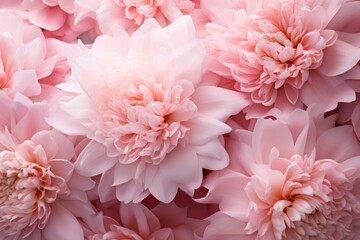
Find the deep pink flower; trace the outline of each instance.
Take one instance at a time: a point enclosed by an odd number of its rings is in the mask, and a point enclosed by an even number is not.
[[[298,107],[315,103],[324,105],[325,111],[329,111],[335,108],[338,102],[352,102],[356,97],[353,89],[345,83],[346,79],[360,79],[359,68],[356,64],[360,58],[359,40],[356,34],[357,26],[349,23],[358,21],[359,2],[345,2],[341,0],[327,1],[307,0],[303,1],[289,0],[263,0],[249,1],[241,0],[239,1],[202,1],[202,7],[204,14],[212,21],[205,26],[207,30],[208,69],[226,78],[232,79],[235,83],[234,87],[239,91],[248,95],[254,104],[247,109],[249,117],[258,116],[265,113],[273,107],[283,108],[287,105]]]
[[[91,207],[84,192],[94,186],[90,179],[79,176],[74,170],[74,166],[71,161],[75,154],[73,143],[65,136],[57,131],[51,130],[44,120],[45,104],[41,103],[34,104],[27,98],[19,94],[15,95],[14,100],[10,99],[4,92],[0,92],[0,113],[1,117],[0,128],[0,239],[7,239],[83,239],[83,233],[77,218],[88,212]]]
[[[206,202],[220,203],[220,212],[209,218],[212,223],[205,232],[205,239],[215,239],[223,234],[231,234],[248,239],[352,239],[359,235],[360,215],[360,198],[359,194],[360,174],[360,145],[351,126],[333,127],[335,123],[334,115],[324,120],[319,109],[311,107],[308,111],[296,110],[290,115],[282,116],[275,120],[258,120],[252,133],[241,129],[235,131],[227,143],[231,162],[229,168],[221,172],[211,174],[205,182],[205,186],[209,189],[208,195],[199,201]],[[222,221],[229,222],[228,228],[222,229]]]
[[[172,201],[179,187],[191,195],[196,188],[200,186],[203,168],[214,170],[224,168],[229,161],[221,140],[221,135],[232,129],[223,122],[231,115],[240,111],[247,104],[238,93],[213,86],[200,85],[204,55],[203,46],[195,37],[194,28],[190,17],[181,17],[163,30],[154,19],[146,21],[139,30],[129,37],[123,29],[118,29],[114,36],[102,36],[96,39],[91,50],[84,49],[74,61],[72,80],[59,86],[70,94],[61,98],[53,108],[48,120],[56,128],[68,134],[86,136],[93,140],[84,149],[77,160],[77,169],[86,176],[102,175],[99,186],[100,200],[105,201],[115,197],[124,202],[132,201],[139,202],[150,193],[163,202]]]

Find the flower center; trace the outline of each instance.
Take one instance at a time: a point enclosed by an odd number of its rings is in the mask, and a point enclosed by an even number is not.
[[[22,150],[14,152],[8,151],[0,152],[0,230],[11,236],[17,234],[23,235],[24,234],[30,234],[35,227],[43,228],[48,220],[49,214],[49,204],[54,202],[61,187],[52,185],[55,177],[51,171],[49,166],[42,166],[34,161],[39,157],[31,154],[24,154]],[[21,233],[24,229],[28,229],[25,233]],[[57,185],[62,181],[59,178]],[[31,148],[31,144],[27,146]],[[30,144],[25,142],[25,145]]]
[[[351,179],[355,178],[353,169],[346,169],[340,164],[328,159],[314,161],[307,157],[303,159],[300,156],[296,155],[288,161],[288,166],[284,167],[284,160],[280,161],[283,166],[279,164],[274,164],[281,167],[278,169],[269,170],[269,178],[265,180],[259,176],[254,176],[246,188],[246,190],[252,206],[249,212],[249,223],[247,227],[250,232],[257,231],[263,233],[269,231],[273,232],[275,239],[282,239],[285,235],[298,236],[296,239],[303,239],[307,237],[313,237],[317,239],[332,239],[335,233],[340,235],[350,233],[352,228],[352,219],[360,213],[360,201],[351,193],[353,184]],[[252,189],[262,189],[265,191],[257,190]]]
[[[185,136],[189,129],[182,123],[189,120],[196,110],[196,106],[189,98],[193,91],[191,82],[184,81],[177,84],[158,82],[153,78],[149,78],[144,81],[136,82],[127,82],[120,84],[118,91],[113,94],[108,100],[106,110],[103,116],[104,127],[103,131],[106,138],[105,142],[113,143],[112,150],[110,150],[122,155],[121,162],[126,163],[131,163],[141,158],[145,161],[155,164],[159,164],[164,158],[167,153],[174,149]]]
[[[219,56],[220,63],[227,67],[232,78],[237,81],[236,88],[240,91],[249,93],[254,102],[269,106],[275,102],[278,89],[284,86],[289,101],[294,104],[299,96],[298,91],[309,78],[309,72],[322,64],[323,51],[335,37],[335,31],[323,31],[322,22],[309,24],[309,15],[317,13],[304,1],[267,1],[259,2],[257,7],[248,12],[244,10],[227,10],[226,16],[232,20],[227,30],[215,30],[209,28],[210,32],[214,30],[215,36],[211,33],[209,37],[211,51]],[[219,37],[228,43],[226,47],[218,41]]]

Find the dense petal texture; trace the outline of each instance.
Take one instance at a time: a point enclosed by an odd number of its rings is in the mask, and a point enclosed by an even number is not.
[[[0,240],[208,240],[360,240],[360,24],[360,0],[0,0]]]
[[[196,239],[195,230],[201,227],[206,223],[200,220],[187,217],[187,209],[177,207],[174,203],[166,205],[164,204],[160,204],[151,210],[141,204],[135,204],[131,203],[127,204],[120,203],[109,207],[108,209],[102,209],[106,212],[111,209],[119,209],[117,213],[113,216],[114,218],[107,216],[100,212],[98,214],[85,219],[83,226],[85,234],[85,239],[93,240],[110,239],[121,239],[144,240],[157,239],[166,240],[185,239],[194,240]]]
[[[103,174],[99,185],[101,189],[111,189],[116,192],[117,199],[127,202],[133,201],[138,202],[150,193],[163,202],[172,201],[179,187],[190,195],[201,184],[203,168],[214,170],[224,168],[228,162],[228,157],[221,143],[221,136],[232,129],[223,122],[230,116],[239,112],[247,103],[242,96],[232,91],[213,86],[200,85],[204,52],[201,42],[195,38],[194,27],[189,17],[180,17],[166,28],[162,28],[153,20],[148,20],[130,37],[119,27],[113,35],[105,35],[97,38],[90,50],[84,49],[73,61],[73,75],[70,81],[58,86],[66,91],[76,84],[78,90],[61,97],[47,121],[56,128],[72,135],[80,134],[93,140],[91,146],[84,148],[77,161],[77,169],[83,174],[90,176]],[[216,112],[217,102],[222,104],[223,112]],[[225,96],[225,101],[218,102],[217,95]],[[111,200],[107,197],[99,196],[102,201]],[[205,91],[212,94],[206,96]],[[204,147],[209,149],[204,153]],[[180,169],[183,174],[177,174]]]
[[[80,6],[91,9],[96,16],[101,32],[106,34],[111,32],[111,30],[114,26],[119,25],[123,27],[129,32],[133,32],[143,24],[146,19],[153,18],[163,27],[171,23],[177,18],[193,11],[199,4],[199,0],[144,0],[94,0],[92,1],[83,1],[79,2]]]
[[[80,225],[73,215],[81,216],[84,209],[90,208],[86,195],[76,196],[78,191],[89,190],[92,186],[91,180],[78,176],[76,184],[71,177],[78,175],[74,171],[74,166],[71,161],[75,153],[73,143],[64,135],[51,129],[45,122],[44,117],[45,103],[33,104],[24,96],[16,95],[14,101],[2,92],[0,92],[1,106],[1,113],[5,121],[1,122],[0,129],[0,203],[0,239],[15,239],[36,238],[36,236],[45,236],[48,231],[58,229],[57,225],[60,217],[65,221],[72,221],[73,225],[69,232],[62,235],[61,239],[70,239],[74,236],[83,236]],[[56,211],[68,202],[80,202],[83,206],[74,212],[66,210]],[[26,129],[23,124],[35,124]],[[57,236],[57,233],[53,231],[52,236]]]
[[[348,18],[357,19],[356,13],[343,10],[351,6],[358,9],[360,5],[337,0],[331,2],[311,0],[300,1],[290,0],[266,0],[244,1],[224,1],[218,4],[214,4],[215,1],[202,1],[202,9],[212,22],[205,25],[208,33],[206,39],[208,56],[208,69],[226,78],[234,80],[234,88],[250,97],[253,103],[246,111],[258,117],[265,113],[263,109],[268,111],[271,107],[282,108],[284,104],[297,107],[299,102],[308,105],[314,103],[323,104],[326,111],[334,109],[338,102],[352,102],[355,98],[355,94],[353,89],[345,83],[346,76],[342,75],[353,68],[360,59],[360,48],[354,41],[357,35],[346,34],[347,38],[341,37],[343,32],[350,32],[345,27],[339,28],[337,23],[343,21],[344,15],[348,14]],[[333,97],[332,101],[324,96],[330,93]],[[356,79],[360,79],[360,75],[356,74]],[[257,105],[264,106],[260,109]]]
[[[89,8],[83,7],[75,0],[57,0],[53,1],[43,0],[23,0],[17,1],[5,0],[0,3],[0,7],[8,7],[20,14],[23,18],[28,20],[32,24],[41,28],[44,30],[44,35],[49,38],[55,38],[66,42],[70,42],[75,40],[82,35],[88,35],[94,38],[98,35],[98,29],[96,20],[94,18],[94,13]]]
[[[250,135],[244,130],[238,130],[234,132],[239,138],[231,138],[230,145],[237,144],[240,150],[231,152],[231,160],[243,166],[247,171],[231,166],[221,173],[210,174],[204,185],[209,189],[208,195],[198,201],[205,202],[219,202],[221,212],[208,219],[212,222],[205,234],[209,239],[214,239],[224,233],[220,231],[211,233],[212,229],[219,228],[217,218],[229,218],[229,222],[233,222],[234,226],[241,227],[236,232],[237,236],[249,239],[355,239],[358,234],[357,230],[360,219],[360,199],[358,193],[360,157],[359,144],[351,126],[333,127],[334,118],[322,118],[318,108],[312,107],[306,112],[298,110],[285,117],[280,115],[277,120],[258,120],[253,131]],[[250,141],[238,141],[248,137]],[[251,149],[242,145],[250,144]],[[229,228],[230,233],[236,229]],[[327,125],[327,129],[322,128]]]

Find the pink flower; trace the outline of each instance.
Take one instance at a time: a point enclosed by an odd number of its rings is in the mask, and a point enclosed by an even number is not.
[[[101,31],[106,34],[110,33],[111,29],[114,25],[120,25],[125,28],[129,32],[134,32],[147,18],[155,18],[159,23],[163,27],[167,25],[185,13],[191,12],[199,2],[198,0],[125,0],[93,0],[93,1],[81,3],[84,6],[92,9],[96,14]]]
[[[273,107],[282,108],[287,105],[299,107],[315,103],[324,105],[325,111],[329,111],[335,108],[338,102],[350,102],[355,100],[355,94],[353,89],[345,83],[346,79],[360,79],[357,63],[360,58],[360,52],[356,33],[356,26],[346,24],[358,20],[359,2],[345,2],[337,0],[331,2],[310,0],[301,1],[289,0],[268,0],[248,1],[202,1],[203,13],[213,22],[206,24],[207,33],[208,69],[224,77],[235,80],[235,89],[248,95],[254,103],[247,110],[249,117],[261,115]]]
[[[9,11],[1,10],[0,19],[0,75],[0,91],[6,92],[9,96],[14,97],[16,93],[20,93],[34,100],[43,100],[48,93],[41,90],[45,88],[50,91],[49,86],[57,84],[63,81],[63,77],[68,68],[64,61],[64,57],[61,52],[65,48],[65,44],[53,39],[45,39],[45,38],[40,28],[26,23],[16,14]]]
[[[61,98],[53,107],[48,119],[51,125],[68,134],[86,136],[93,140],[84,149],[80,155],[76,164],[80,173],[86,176],[102,175],[99,186],[100,199],[104,202],[115,197],[124,202],[139,202],[150,193],[163,202],[171,202],[179,187],[191,195],[196,188],[200,186],[203,168],[214,170],[224,168],[229,161],[220,137],[232,129],[223,122],[230,116],[240,111],[247,104],[238,93],[212,86],[200,85],[204,52],[200,41],[195,38],[194,27],[189,17],[181,17],[163,30],[154,19],[146,21],[139,30],[129,38],[124,29],[118,29],[113,36],[104,35],[96,39],[91,50],[86,49],[74,60],[72,81],[59,85],[62,89],[68,91],[69,95]]]
[[[19,1],[5,0],[0,5],[1,6],[16,10],[23,18],[29,20],[30,23],[43,29],[45,36],[59,39],[63,41],[70,42],[76,40],[81,35],[88,32],[94,38],[98,35],[97,24],[94,18],[94,14],[89,9],[82,7],[74,0],[54,0],[50,1],[46,0],[23,0]],[[15,5],[14,2],[18,2]]]
[[[117,211],[117,220],[108,216],[104,216],[102,212],[99,213],[95,216],[89,215],[83,225],[85,235],[85,239],[93,240],[110,239],[121,239],[144,240],[156,239],[163,240],[183,239],[196,240],[194,232],[201,228],[201,226],[207,223],[204,221],[188,218],[186,209],[177,207],[174,203],[168,205],[162,204],[151,210],[150,210],[143,205],[130,203],[130,204],[119,203],[120,207],[114,206],[110,206],[113,213],[115,208]]]
[[[360,182],[359,174],[360,168],[360,145],[351,126],[333,127],[335,123],[334,116],[323,119],[319,110],[311,106],[308,111],[296,110],[288,116],[282,116],[275,120],[258,120],[252,133],[241,129],[235,131],[228,143],[231,163],[228,169],[210,175],[204,184],[210,191],[200,202],[220,202],[220,212],[209,218],[212,223],[205,233],[205,239],[215,239],[227,230],[222,230],[222,224],[220,219],[228,219],[229,224],[227,235],[231,233],[251,239],[353,239],[359,235],[360,213],[360,200],[358,190]]]
[[[46,124],[43,114],[45,109],[43,103],[32,104],[30,100],[17,93],[13,101],[0,91],[0,99],[1,105],[0,112],[2,117],[0,125],[0,239],[82,239],[83,235],[81,227],[76,218],[88,212],[87,208],[91,208],[84,191],[90,189],[93,185],[92,181],[75,173],[73,164],[70,160],[74,157],[74,150],[73,143],[62,134],[53,130]],[[67,231],[63,231],[64,227]]]

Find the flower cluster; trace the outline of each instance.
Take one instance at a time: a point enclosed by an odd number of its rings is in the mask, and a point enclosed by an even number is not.
[[[0,240],[27,239],[99,240],[103,239],[164,240],[227,240],[336,239],[353,240],[360,237],[360,28],[360,0],[227,0],[5,0],[0,2]]]

